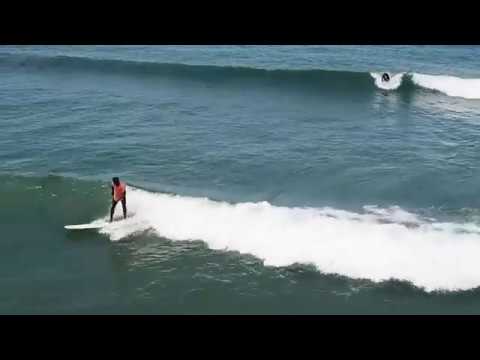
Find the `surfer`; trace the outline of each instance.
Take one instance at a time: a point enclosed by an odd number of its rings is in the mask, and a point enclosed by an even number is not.
[[[390,77],[388,73],[383,73],[382,77],[382,81],[387,82],[390,80]]]
[[[110,222],[112,222],[115,209],[116,206],[119,201],[121,201],[123,210],[123,215],[125,220],[127,215],[126,202],[126,185],[124,182],[120,182],[119,178],[117,177],[113,177],[112,180],[112,203],[110,213]]]

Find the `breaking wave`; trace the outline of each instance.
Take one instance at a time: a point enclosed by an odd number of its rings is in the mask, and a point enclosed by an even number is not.
[[[312,264],[323,273],[340,275],[379,282],[395,279],[407,281],[428,291],[439,290],[453,291],[470,289],[480,286],[480,264],[477,257],[480,252],[480,226],[473,223],[456,223],[440,222],[411,213],[398,207],[382,208],[366,205],[362,213],[358,213],[330,208],[295,208],[274,206],[267,202],[231,204],[208,199],[158,193],[133,188],[129,190],[129,212],[135,214],[126,220],[109,224],[100,230],[114,242],[142,232],[151,231],[156,235],[175,241],[202,240],[212,249],[234,251],[251,254],[263,260],[266,266],[288,266],[294,264]]]

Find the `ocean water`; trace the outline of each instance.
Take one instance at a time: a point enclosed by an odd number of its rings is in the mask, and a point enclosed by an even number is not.
[[[0,46],[0,287],[0,314],[480,314],[480,145],[480,46]],[[109,181],[113,175],[126,181],[129,218],[92,231],[65,231],[63,225],[100,222],[108,217],[110,202]],[[393,79],[386,85],[380,77],[387,70]]]

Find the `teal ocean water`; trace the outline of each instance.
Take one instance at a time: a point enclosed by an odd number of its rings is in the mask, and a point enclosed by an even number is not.
[[[0,314],[480,314],[480,200],[479,196],[480,126],[480,46],[0,46],[0,260]],[[97,222],[108,217],[110,202],[109,180],[116,175],[127,182],[129,218],[95,230],[66,232],[63,225]],[[384,84],[379,78],[384,71],[391,73],[391,82]]]

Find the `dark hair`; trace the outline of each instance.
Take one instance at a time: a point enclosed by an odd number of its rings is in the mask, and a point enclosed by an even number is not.
[[[118,177],[113,177],[112,180],[114,184],[118,186],[120,182]]]

